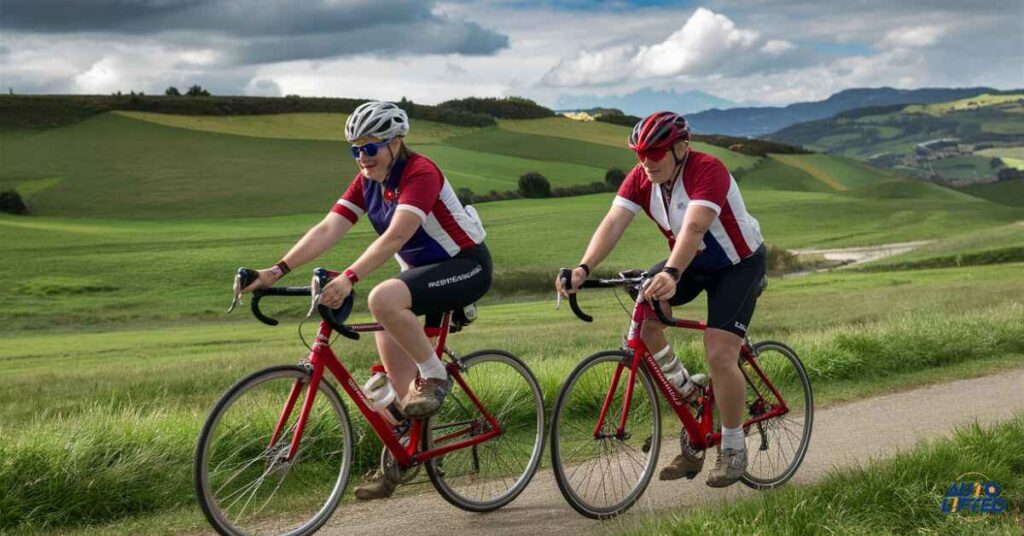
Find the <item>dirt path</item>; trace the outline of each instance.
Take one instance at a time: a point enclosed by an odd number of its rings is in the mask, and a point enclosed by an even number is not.
[[[542,468],[522,496],[504,509],[488,514],[470,514],[452,507],[437,495],[428,484],[417,486],[425,493],[369,503],[347,503],[341,506],[320,534],[415,535],[469,536],[473,535],[516,534],[533,536],[588,533],[610,534],[632,525],[651,513],[673,508],[723,502],[760,493],[738,484],[726,489],[711,489],[703,484],[703,474],[692,481],[659,482],[655,477],[643,498],[626,514],[612,521],[598,522],[581,517],[567,505],[558,490],[549,468]],[[937,385],[828,408],[816,413],[810,448],[804,462],[792,482],[800,485],[820,480],[830,469],[848,467],[891,455],[898,449],[909,448],[922,439],[948,436],[954,427],[975,421],[986,424],[1002,421],[1024,410],[1024,367],[989,376]],[[661,464],[671,461],[677,448],[674,438],[666,438],[660,457]]]

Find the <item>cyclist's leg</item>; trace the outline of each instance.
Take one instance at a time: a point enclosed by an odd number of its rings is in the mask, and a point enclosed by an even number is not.
[[[412,316],[437,314],[465,306],[478,300],[490,288],[492,271],[490,257],[485,246],[481,245],[446,261],[407,270],[388,283],[402,288],[401,298],[408,296],[407,307],[402,313]],[[421,378],[415,382],[404,401],[408,416],[424,417],[434,412],[449,389],[451,381],[441,368],[441,376],[433,376],[429,374],[431,368],[441,366],[429,340],[418,325],[414,329],[402,326],[395,329],[409,330],[405,333],[395,332],[383,319],[379,318],[398,343],[417,361]],[[420,350],[406,346],[404,339],[413,337],[409,331],[415,331],[416,343],[422,345]],[[388,304],[378,304],[378,308],[386,308]]]
[[[753,314],[759,287],[765,272],[765,256],[763,247],[752,256],[731,267],[714,274],[708,286],[708,328],[705,334],[705,345],[709,368],[715,388],[716,400],[722,426],[722,440],[718,460],[708,477],[707,484],[713,487],[729,486],[741,477],[746,467],[747,461],[746,449],[741,428],[745,402],[746,387],[742,373],[737,365],[737,361],[746,331]]]
[[[715,387],[716,398],[723,426],[734,428],[740,426],[744,407],[745,386],[742,374],[736,365],[742,343],[755,308],[759,286],[765,273],[765,254],[762,247],[752,256],[711,276],[708,286],[708,328],[705,334],[705,345],[709,368]]]
[[[390,279],[381,283],[371,291],[368,300],[369,307],[375,319],[383,325],[390,337],[412,362],[423,362],[433,355],[433,349],[421,326],[413,309],[413,299],[409,289],[401,279]],[[403,392],[408,386],[408,381],[398,389]],[[392,376],[392,380],[398,385],[401,378]],[[384,352],[391,348],[382,348],[378,339],[378,348]],[[403,370],[399,364],[395,370]]]
[[[404,399],[410,385],[418,373],[413,357],[386,331],[382,331],[375,334],[377,348],[383,364],[390,378],[400,400]]]

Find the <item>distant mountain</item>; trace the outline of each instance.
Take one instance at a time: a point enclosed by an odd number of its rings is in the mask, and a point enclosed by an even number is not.
[[[858,108],[907,104],[928,104],[958,100],[988,93],[999,93],[994,89],[982,87],[966,88],[926,88],[907,90],[884,87],[880,88],[858,88],[841,91],[822,101],[797,103],[782,107],[745,107],[725,109],[713,109],[689,115],[688,119],[695,132],[755,137],[766,135],[797,123],[828,118],[842,112]]]
[[[575,96],[563,95],[556,101],[556,109],[562,111],[571,111],[595,108],[616,108],[628,114],[642,117],[659,110],[670,110],[685,114],[716,108],[724,109],[738,106],[735,102],[700,91],[677,92],[673,90],[655,90],[646,88],[628,94],[617,96]]]

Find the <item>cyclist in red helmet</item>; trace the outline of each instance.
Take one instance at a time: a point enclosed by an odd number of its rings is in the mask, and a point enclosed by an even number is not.
[[[717,461],[706,482],[710,487],[726,487],[740,478],[746,467],[746,443],[741,425],[745,396],[745,382],[736,363],[765,275],[765,249],[757,220],[748,213],[735,180],[720,159],[691,149],[689,128],[683,116],[670,112],[657,112],[638,122],[630,135],[629,146],[640,160],[623,182],[605,218],[594,233],[579,265],[572,271],[572,289],[565,289],[556,277],[556,290],[564,296],[575,292],[590,273],[608,255],[641,209],[654,223],[666,238],[671,252],[667,259],[654,265],[648,273],[655,274],[643,293],[648,300],[665,300],[673,307],[693,301],[701,291],[707,292],[708,314],[705,346],[708,369],[714,382],[716,401],[723,425]],[[686,395],[700,375],[689,377],[669,346],[661,322],[645,322],[640,335],[667,376],[679,378],[677,387]],[[703,467],[703,454],[685,448],[659,476],[664,481],[697,474]]]

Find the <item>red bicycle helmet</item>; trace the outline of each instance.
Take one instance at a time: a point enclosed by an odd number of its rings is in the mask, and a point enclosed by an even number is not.
[[[654,113],[637,123],[630,134],[629,147],[640,156],[653,158],[655,160],[660,160],[671,146],[680,139],[689,141],[691,136],[688,124],[684,117],[672,112],[663,111]]]

